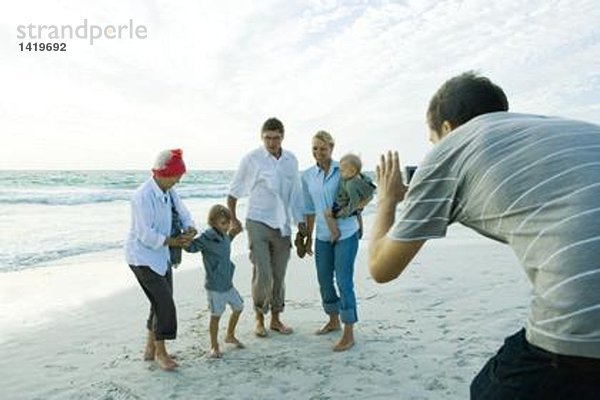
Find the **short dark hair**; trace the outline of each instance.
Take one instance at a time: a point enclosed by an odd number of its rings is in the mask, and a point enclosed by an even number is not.
[[[427,120],[430,128],[439,133],[443,122],[448,121],[454,129],[475,117],[487,113],[508,110],[508,100],[502,89],[485,77],[479,76],[473,71],[468,71],[446,81],[431,98],[427,112]]]
[[[284,135],[284,127],[282,122],[278,119],[273,117],[268,119],[264,122],[262,126],[261,133],[268,131],[277,131]]]

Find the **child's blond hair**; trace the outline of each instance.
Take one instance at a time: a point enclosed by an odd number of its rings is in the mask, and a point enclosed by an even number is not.
[[[228,208],[220,204],[215,204],[217,205],[213,205],[209,211],[208,218],[208,224],[213,227],[219,219],[223,218],[229,221],[232,219],[232,214]]]
[[[357,172],[361,172],[362,167],[362,163],[360,157],[354,154],[350,153],[347,154],[346,154],[340,159],[340,163],[346,162],[350,164],[356,168]]]

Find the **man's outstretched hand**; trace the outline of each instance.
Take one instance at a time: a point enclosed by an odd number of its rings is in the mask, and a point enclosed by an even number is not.
[[[402,180],[402,174],[400,170],[400,166],[398,152],[394,152],[388,151],[386,155],[382,154],[380,159],[380,163],[376,168],[376,176],[378,191],[378,203],[396,204],[402,201],[408,189],[404,184]]]

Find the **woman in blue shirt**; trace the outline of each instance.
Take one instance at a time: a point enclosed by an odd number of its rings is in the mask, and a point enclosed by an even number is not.
[[[346,351],[354,345],[353,325],[357,322],[356,299],[353,280],[355,260],[358,248],[358,224],[356,216],[336,220],[341,234],[337,241],[332,242],[324,213],[331,208],[336,197],[341,177],[339,169],[339,163],[331,159],[334,146],[334,141],[331,135],[324,131],[318,131],[312,139],[312,153],[316,163],[302,174],[302,181],[308,230],[306,241],[306,253],[311,255],[313,227],[316,226],[315,257],[319,287],[324,311],[329,315],[329,321],[316,334],[325,334],[340,330],[342,322],[344,326],[341,339],[334,347],[334,351]],[[334,276],[337,287],[334,283]]]

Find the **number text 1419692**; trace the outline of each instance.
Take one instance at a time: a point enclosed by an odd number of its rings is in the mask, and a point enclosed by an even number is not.
[[[27,43],[21,42],[19,45],[21,51],[66,51],[66,43],[60,43],[28,42]]]

